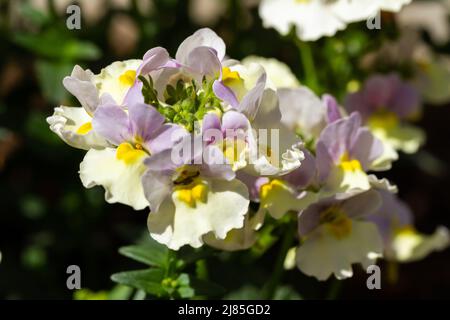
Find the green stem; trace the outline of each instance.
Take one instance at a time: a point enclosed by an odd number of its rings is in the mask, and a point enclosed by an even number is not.
[[[306,42],[303,42],[296,38],[295,42],[299,50],[300,54],[301,61],[303,68],[305,84],[311,89],[316,92],[320,91],[319,90],[319,86],[316,72],[315,67],[314,60],[310,44]]]
[[[283,237],[279,253],[277,258],[272,276],[269,280],[266,285],[265,296],[266,299],[273,299],[276,290],[283,274],[283,270],[284,262],[287,253],[291,247],[294,239],[295,233],[295,224],[290,221],[285,229],[285,233]]]
[[[343,283],[343,280],[333,279],[326,297],[326,300],[336,300],[338,296],[341,291]]]

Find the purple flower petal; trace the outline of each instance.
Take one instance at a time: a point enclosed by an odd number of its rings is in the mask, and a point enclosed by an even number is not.
[[[301,162],[301,166],[293,171],[281,177],[286,181],[297,188],[306,188],[314,179],[316,175],[316,161],[313,155],[306,149],[302,147],[302,151],[305,157],[303,161]]]
[[[249,174],[242,170],[241,170],[236,173],[236,177],[247,186],[249,192],[250,200],[255,202],[259,202],[260,200],[260,190],[262,186],[270,181],[270,179],[266,177],[260,177],[252,175]]]
[[[149,105],[141,103],[136,103],[129,106],[129,112],[130,128],[132,133],[135,137],[139,137],[145,142],[149,141],[152,137],[155,131],[156,131],[161,127],[165,120],[164,116],[159,113],[155,108]]]
[[[369,190],[369,191],[356,195],[341,202],[341,206],[342,210],[351,218],[355,218],[364,217],[374,213],[381,207],[382,201],[380,194],[374,190]]]
[[[225,55],[225,44],[221,38],[217,36],[215,32],[208,28],[204,28],[197,31],[192,35],[185,39],[179,46],[175,56],[176,60],[185,65],[187,58],[191,52],[193,50],[198,47],[209,47],[215,50],[217,54],[218,60],[222,61]]]
[[[244,97],[240,103],[238,107],[238,111],[239,111],[246,115],[250,121],[254,119],[258,111],[263,96],[266,83],[266,77],[267,79],[266,73],[263,73],[258,80],[254,88],[251,89]]]
[[[228,162],[223,153],[217,146],[214,145],[204,146],[203,159],[202,170],[202,174],[206,176],[224,179],[229,181],[235,178],[235,173]]]
[[[350,158],[358,160],[365,171],[369,169],[371,164],[382,155],[383,151],[383,145],[380,140],[373,136],[369,129],[365,128],[360,128],[357,133],[354,142],[349,151]]]
[[[221,63],[217,56],[215,51],[208,47],[197,47],[191,51],[186,60],[185,65],[190,71],[194,72],[196,77],[197,81],[201,82],[204,76],[210,79],[218,78],[221,72]]]
[[[325,104],[327,108],[328,122],[329,123],[335,122],[341,118],[341,114],[340,113],[338,104],[335,98],[329,94],[325,94],[322,98],[323,103]]]
[[[89,113],[93,114],[96,108],[99,103],[98,91],[91,79],[93,75],[89,70],[83,70],[80,66],[76,65],[73,70],[71,76],[63,78],[63,84],[66,89],[73,95],[77,98],[80,103]]]
[[[111,143],[115,145],[119,145],[123,142],[131,139],[131,133],[129,130],[129,121],[127,113],[123,109],[118,106],[114,105],[103,105],[98,107],[94,115],[92,122],[93,129]]]
[[[144,98],[142,94],[142,89],[143,85],[142,82],[137,79],[136,79],[134,83],[130,89],[127,92],[123,100],[122,105],[127,106],[138,103],[144,103]]]
[[[214,93],[218,98],[232,106],[234,108],[238,108],[239,104],[239,102],[235,94],[232,90],[232,89],[228,87],[222,82],[218,80],[215,80],[213,84],[213,89]]]
[[[152,212],[157,212],[162,202],[171,194],[172,184],[170,175],[161,172],[149,170],[142,176],[142,182],[145,196],[149,203],[150,208]]]
[[[236,130],[240,129],[244,130],[248,130],[249,128],[249,120],[242,113],[231,110],[225,113],[222,118],[222,130],[225,135],[227,129]]]
[[[170,57],[166,49],[160,47],[156,47],[151,49],[146,52],[143,58],[143,62],[142,63],[137,70],[137,74],[140,75],[140,74],[145,75],[164,66],[170,61]]]
[[[403,119],[415,114],[419,111],[421,105],[420,96],[417,90],[412,86],[408,84],[402,83],[398,87],[390,103],[389,110],[392,110],[399,118]]]
[[[361,119],[359,114],[355,112],[348,117],[338,120],[328,125],[322,132],[320,136],[319,141],[324,144],[332,158],[335,163],[339,161],[341,156],[346,152],[350,151],[359,129],[361,125]]]
[[[171,148],[181,140],[183,136],[188,135],[188,132],[180,126],[171,124],[164,124],[157,130],[153,133],[151,139],[148,140],[147,146],[151,154],[155,154],[167,149]]]

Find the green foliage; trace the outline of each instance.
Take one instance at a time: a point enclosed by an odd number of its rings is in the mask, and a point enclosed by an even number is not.
[[[154,298],[172,298],[185,299],[204,296],[213,297],[223,293],[223,289],[219,286],[204,279],[202,279],[182,271],[187,269],[194,261],[192,253],[186,254],[187,260],[182,257],[176,257],[175,252],[171,251],[165,246],[151,239],[142,243],[120,248],[118,252],[129,258],[149,266],[151,268],[139,270],[121,272],[112,275],[111,279],[117,283],[131,287],[138,290],[142,290],[148,296]]]
[[[195,122],[201,120],[208,111],[215,110],[221,111],[221,107],[220,102],[213,92],[212,86],[212,82],[203,79],[201,88],[198,88],[195,79],[188,83],[178,80],[175,86],[167,85],[163,94],[165,102],[161,103],[158,99],[158,92],[154,87],[153,78],[140,76],[139,78],[143,84],[142,92],[144,97],[145,102],[156,107],[161,114],[163,114],[168,122],[183,125],[188,131],[193,132]]]

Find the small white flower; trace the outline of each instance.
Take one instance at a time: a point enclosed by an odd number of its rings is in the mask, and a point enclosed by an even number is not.
[[[280,33],[284,35],[288,34],[292,26],[296,26],[296,32],[299,39],[306,41],[314,41],[324,36],[333,36],[337,31],[345,29],[347,24],[352,22],[361,21],[373,17],[381,10],[398,12],[402,6],[412,1],[410,0],[360,0],[356,1],[348,0],[337,0],[333,1],[319,0],[262,0],[259,9],[259,13],[263,21],[264,27],[274,27]]]

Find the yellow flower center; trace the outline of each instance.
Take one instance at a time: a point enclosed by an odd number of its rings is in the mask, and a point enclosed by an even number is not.
[[[222,80],[225,85],[230,86],[242,84],[243,80],[237,71],[230,71],[232,70],[228,67],[223,67],[222,70]]]
[[[394,232],[396,236],[416,236],[417,234],[417,232],[414,227],[410,225],[406,225],[406,226],[395,228]]]
[[[188,205],[189,207],[194,208],[196,207],[198,202],[206,203],[207,199],[208,190],[209,190],[207,183],[196,177],[190,184],[185,185],[183,184],[175,186],[175,196],[181,201]]]
[[[371,116],[368,120],[368,126],[372,129],[383,129],[387,130],[392,129],[398,126],[399,120],[396,114],[392,112],[386,111],[379,111]]]
[[[90,122],[86,122],[77,129],[76,133],[82,135],[84,135],[88,133],[92,130],[92,123]]]
[[[134,148],[130,143],[126,142],[124,142],[119,145],[116,152],[116,158],[123,161],[128,165],[132,165],[136,163],[148,154],[143,150],[143,149],[142,145],[138,144],[136,144]]]
[[[123,86],[127,86],[128,87],[132,86],[135,80],[136,76],[136,71],[134,70],[127,70],[119,76],[119,81]]]
[[[346,151],[341,157],[340,161],[339,166],[342,170],[347,171],[355,172],[356,171],[362,171],[362,167],[360,162],[358,160],[354,159],[350,159],[348,154]]]
[[[332,206],[320,213],[319,223],[326,226],[327,230],[333,234],[335,238],[340,239],[344,238],[350,234],[352,229],[352,221],[341,209],[336,206]]]
[[[285,190],[287,186],[286,185],[282,180],[276,179],[274,179],[269,182],[261,186],[260,191],[260,198],[261,204],[267,202],[271,194]]]

